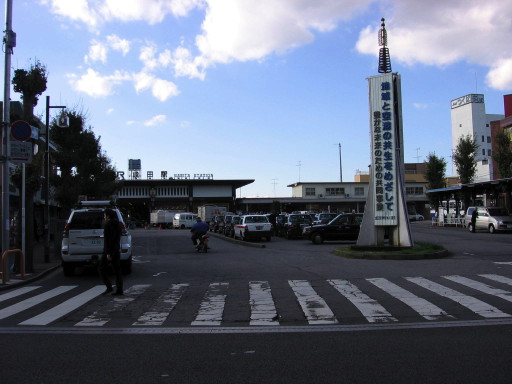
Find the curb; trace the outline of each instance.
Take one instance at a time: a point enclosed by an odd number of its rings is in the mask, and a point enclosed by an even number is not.
[[[246,241],[239,240],[226,236],[213,232],[208,232],[208,235],[219,239],[223,239],[224,240],[232,243],[250,247],[261,248],[266,248],[265,244],[254,243]]]
[[[34,274],[29,277],[24,279],[25,280],[19,280],[11,284],[0,284],[0,291],[3,291],[22,286],[29,284],[38,280],[42,278],[61,267],[61,265],[59,264],[54,266],[40,272]]]
[[[450,254],[446,249],[441,251],[421,254],[387,254],[365,253],[364,251],[358,252],[352,252],[334,251],[335,255],[346,258],[356,259],[377,260],[415,260],[432,259],[443,258],[449,256]]]

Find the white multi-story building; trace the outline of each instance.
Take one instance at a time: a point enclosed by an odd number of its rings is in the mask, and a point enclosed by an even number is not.
[[[505,115],[493,114],[486,114],[485,108],[484,95],[480,94],[470,94],[451,100],[452,149],[454,152],[460,137],[469,135],[474,138],[479,146],[476,158],[477,166],[474,182],[488,181],[493,179],[492,152],[492,146],[490,122],[503,119]],[[454,164],[453,164],[453,175],[458,175]]]

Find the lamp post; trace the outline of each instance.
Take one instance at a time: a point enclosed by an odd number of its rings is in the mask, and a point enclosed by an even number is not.
[[[47,231],[45,239],[44,254],[44,261],[49,263],[50,235],[50,224],[49,201],[49,189],[50,165],[49,128],[50,108],[66,109],[66,106],[50,106],[50,96],[46,96],[46,137],[45,162],[46,164],[44,169],[45,183],[45,210],[44,214],[46,226]],[[65,119],[59,118],[58,122],[58,126],[63,127],[67,127],[69,124],[67,116],[62,115]]]

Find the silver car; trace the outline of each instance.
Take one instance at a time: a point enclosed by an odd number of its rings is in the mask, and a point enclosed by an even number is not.
[[[132,239],[131,234],[127,231],[123,217],[121,213],[117,208],[110,206],[108,201],[93,201],[89,202],[82,202],[79,208],[72,210],[64,229],[61,250],[61,255],[63,271],[66,276],[73,276],[75,267],[82,266],[96,266],[100,259],[103,252],[104,240],[104,213],[106,207],[110,208],[116,212],[122,229],[120,245],[120,255],[122,272],[126,274],[131,273],[132,263]]]
[[[465,219],[468,229],[472,232],[475,230],[485,230],[490,233],[494,233],[500,231],[504,232],[507,231],[512,231],[512,217],[505,208],[499,207],[469,207]],[[471,219],[472,212],[476,209],[477,215],[474,229]]]

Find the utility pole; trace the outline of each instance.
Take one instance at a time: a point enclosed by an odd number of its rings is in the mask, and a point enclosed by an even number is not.
[[[297,165],[295,165],[299,167],[299,176],[298,181],[300,184],[301,172],[301,161],[299,160]]]
[[[279,179],[272,179],[273,182],[272,183],[274,187],[274,197],[276,197],[276,184],[278,184],[276,181]]]
[[[1,225],[2,253],[9,249],[10,217],[9,190],[9,169],[10,147],[9,139],[10,131],[10,98],[11,76],[11,56],[16,45],[16,35],[12,30],[12,0],[6,0],[6,25],[3,39],[5,56],[4,79],[4,92],[3,111],[2,134],[1,156],[2,166],[2,200]]]
[[[417,156],[414,158],[416,158],[416,162],[419,163],[419,160],[421,156],[419,155],[420,147],[418,147],[417,149],[416,147]]]
[[[340,173],[340,182],[344,181],[342,179],[342,164],[341,147],[341,143],[338,143],[339,151],[339,157]]]

